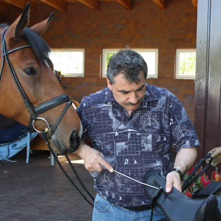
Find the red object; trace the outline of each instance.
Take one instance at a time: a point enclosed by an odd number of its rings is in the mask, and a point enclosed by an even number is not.
[[[201,177],[201,182],[203,186],[204,187],[210,183],[211,182],[208,178],[208,177],[204,172]]]
[[[186,191],[185,194],[186,196],[191,197],[193,195],[188,191]]]
[[[194,168],[194,166],[188,171],[188,175],[190,175]]]

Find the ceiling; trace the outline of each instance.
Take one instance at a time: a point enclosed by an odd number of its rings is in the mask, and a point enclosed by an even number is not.
[[[27,2],[31,2],[33,12],[34,10],[35,12],[35,6],[41,4],[45,4],[50,6],[51,7],[61,11],[66,12],[68,9],[68,4],[79,2],[85,5],[91,9],[94,10],[99,10],[99,5],[100,1],[115,1],[117,5],[118,4],[119,4],[126,10],[130,10],[133,8],[132,3],[133,0],[0,0],[0,13],[4,11],[5,10],[4,5],[10,5],[14,6],[18,8],[24,9],[24,8],[27,3]],[[170,1],[168,0],[150,0],[153,1],[156,5],[156,6],[163,10],[166,9],[167,1]],[[192,2],[194,8],[197,8],[197,0],[188,0]]]

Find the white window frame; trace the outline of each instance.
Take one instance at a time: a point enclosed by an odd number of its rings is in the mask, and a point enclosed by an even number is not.
[[[78,65],[80,65],[80,72],[74,71],[74,58],[70,60],[70,62],[66,64],[67,68],[66,70],[62,69],[62,64],[60,63],[64,63],[63,64],[68,61],[65,59],[60,62],[60,60],[59,59],[60,65],[58,65],[58,68],[55,61],[49,56],[51,59],[54,65],[54,69],[61,72],[61,75],[65,77],[84,77],[84,72],[85,54],[85,49],[68,49],[64,48],[60,49],[52,48],[51,49],[52,54],[54,52],[78,52],[83,53],[82,61],[79,62],[82,63]],[[68,69],[71,68],[71,65],[73,68],[73,72]],[[79,58],[79,55],[78,56]]]
[[[195,77],[196,73],[192,74],[181,74],[179,73],[180,67],[180,54],[183,53],[194,53],[192,52],[196,53],[196,49],[176,49],[176,65],[175,78],[178,79],[188,79],[192,80],[196,78]],[[196,71],[196,66],[195,69]]]
[[[145,60],[145,57],[144,60],[146,61],[148,68],[148,73],[147,78],[158,78],[158,56],[159,50],[157,49],[140,49],[134,48],[136,49],[131,49],[139,53],[146,52],[154,52],[155,54],[155,62],[154,73],[150,74],[149,70],[148,60]],[[114,48],[116,49],[103,49],[102,52],[102,77],[105,78],[106,78],[106,66],[107,68],[106,59],[106,53],[108,52],[112,52],[116,53],[120,50],[122,49],[117,48],[119,49]]]

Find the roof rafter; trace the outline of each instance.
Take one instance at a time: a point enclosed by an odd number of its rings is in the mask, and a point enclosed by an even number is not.
[[[49,5],[50,6],[55,8],[61,11],[66,12],[67,12],[67,8],[68,8],[67,2],[60,0],[39,0],[42,2]]]
[[[165,0],[153,0],[153,1],[158,7],[162,9],[166,9],[166,5]]]
[[[78,0],[78,1],[92,9],[97,10],[99,10],[99,5],[100,7],[99,2],[98,0]]]
[[[197,9],[197,2],[199,1],[195,0],[191,0],[194,7],[195,8]]]
[[[3,2],[7,3],[16,7],[21,8],[19,9],[24,9],[27,3],[27,1],[25,0],[3,0]],[[35,12],[35,4],[32,4],[30,10],[31,8],[31,12]]]
[[[116,0],[116,2],[123,6],[126,10],[131,10],[132,7],[131,0]]]

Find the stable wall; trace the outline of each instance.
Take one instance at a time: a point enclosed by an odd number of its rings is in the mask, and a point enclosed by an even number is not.
[[[158,79],[147,79],[148,83],[167,88],[175,94],[180,99],[192,121],[194,117],[194,80],[175,80],[175,53],[177,48],[196,48],[196,32],[197,12],[194,8],[190,0],[168,0],[165,10],[158,8],[152,0],[132,0],[133,8],[128,11],[114,1],[100,1],[100,11],[93,10],[78,2],[73,3],[69,3],[68,12],[57,11],[46,5],[40,5],[36,7],[36,12],[31,14],[31,25],[48,17],[53,10],[55,15],[47,32],[45,33],[44,38],[51,48],[85,48],[85,77],[81,78],[62,78],[62,84],[66,86],[65,92],[72,98],[80,102],[82,97],[106,87],[106,80],[101,77],[101,57],[103,48],[159,48],[159,56]],[[13,21],[21,11],[14,9],[15,11],[10,18]]]

